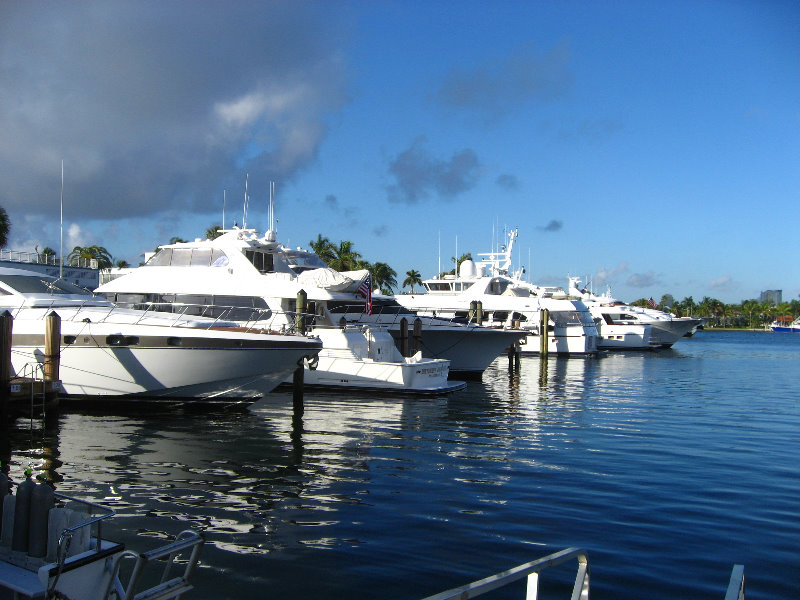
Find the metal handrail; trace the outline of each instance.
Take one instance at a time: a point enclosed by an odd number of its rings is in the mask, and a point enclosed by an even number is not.
[[[141,553],[129,550],[124,551],[115,563],[111,579],[104,598],[109,598],[112,594],[114,583],[118,578],[122,562],[126,559],[131,559],[135,560],[127,585],[116,592],[116,597],[122,600],[133,600],[157,598],[164,600],[170,598],[177,598],[192,589],[189,580],[198,562],[205,539],[202,534],[191,530],[183,530],[174,541],[159,548]],[[139,581],[148,565],[163,558],[164,567],[158,584],[150,589],[136,593]],[[189,556],[185,563],[183,574],[172,578],[168,579],[172,567],[178,557],[186,550],[190,550]]]
[[[745,588],[744,565],[734,565],[731,576],[728,588],[725,596],[725,600],[745,600]]]
[[[426,598],[423,600],[465,600],[476,597],[509,584],[527,576],[527,589],[526,600],[534,600],[538,598],[540,572],[546,568],[557,566],[572,559],[577,559],[578,567],[572,593],[571,600],[589,600],[589,569],[588,556],[585,550],[577,548],[567,548],[534,561],[526,563],[510,569],[460,587],[454,588]]]

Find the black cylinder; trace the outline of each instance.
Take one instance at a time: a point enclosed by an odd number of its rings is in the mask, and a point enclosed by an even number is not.
[[[49,510],[55,505],[55,498],[53,489],[44,481],[35,486],[32,492],[31,497],[28,542],[28,554],[32,557],[43,557],[47,554],[48,531],[48,520]]]
[[[26,552],[28,551],[28,538],[31,497],[35,484],[30,477],[30,470],[26,470],[26,479],[17,487],[12,540],[12,550]]]

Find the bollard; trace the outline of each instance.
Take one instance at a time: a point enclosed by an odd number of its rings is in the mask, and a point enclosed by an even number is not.
[[[476,322],[478,325],[482,325],[483,317],[482,301],[478,300],[477,302],[476,300]]]
[[[409,344],[408,321],[404,316],[400,321],[400,352],[403,357],[409,357]]]

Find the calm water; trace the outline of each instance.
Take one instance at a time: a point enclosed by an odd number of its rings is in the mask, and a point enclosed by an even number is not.
[[[499,359],[479,382],[450,397],[435,399],[395,399],[370,396],[307,394],[302,430],[292,429],[290,396],[276,395],[250,409],[232,413],[152,412],[99,413],[68,411],[46,428],[22,419],[10,428],[1,458],[11,458],[14,477],[27,465],[48,464],[60,491],[77,492],[115,508],[119,514],[107,532],[141,550],[190,526],[204,530],[209,538],[190,598],[419,598],[573,545],[589,550],[593,598],[723,598],[733,563],[744,563],[749,598],[800,598],[800,335],[707,331],[679,342],[673,350],[650,354],[613,354],[595,359],[549,360],[546,383],[541,383],[539,359],[523,357],[520,374],[509,374],[506,359]]]

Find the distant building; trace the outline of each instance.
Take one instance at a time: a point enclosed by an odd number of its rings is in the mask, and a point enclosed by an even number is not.
[[[782,290],[767,290],[761,292],[760,297],[760,302],[762,303],[766,302],[775,305],[782,304]]]

